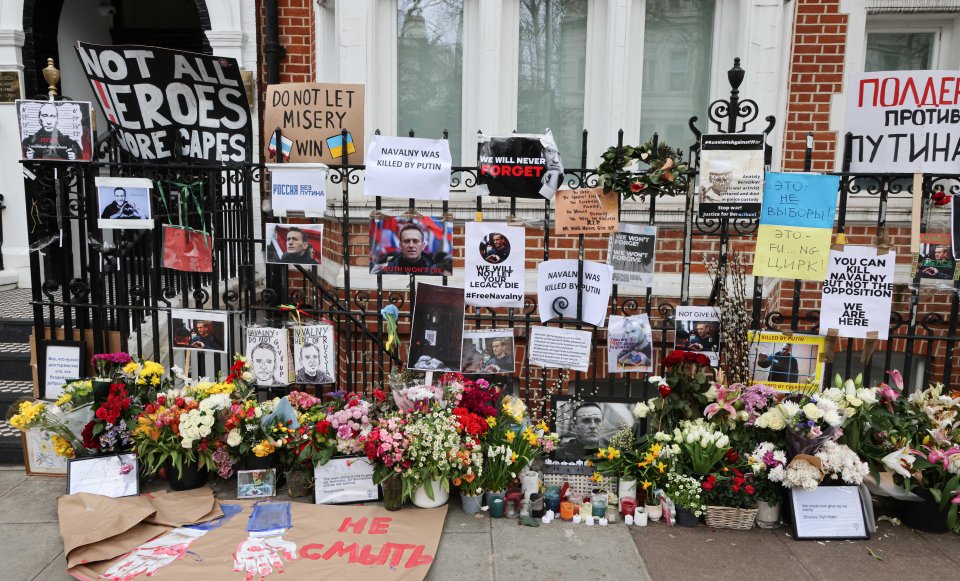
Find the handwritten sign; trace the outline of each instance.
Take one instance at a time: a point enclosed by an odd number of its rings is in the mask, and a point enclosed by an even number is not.
[[[791,174],[770,172],[765,177],[763,203],[757,237],[757,244],[753,275],[806,280],[822,281],[826,275],[827,261],[833,228],[839,184],[839,176],[808,174]]]
[[[584,188],[573,190],[562,190],[558,192],[556,200],[556,222],[555,233],[563,234],[611,233],[616,231],[618,223],[617,215],[619,195],[614,191],[604,194],[602,188]]]
[[[538,297],[541,323],[560,317],[569,318],[577,318],[578,299],[582,296],[583,304],[580,319],[592,325],[602,326],[605,319],[612,286],[612,266],[590,261],[582,261],[582,283],[578,269],[578,261],[573,259],[561,259],[542,262],[538,265],[537,275]]]
[[[50,342],[45,347],[45,366],[44,397],[48,399],[58,399],[63,393],[63,386],[70,381],[80,378],[84,375],[84,344],[80,342],[68,342],[62,343]]]
[[[379,499],[379,487],[373,481],[373,465],[364,457],[357,456],[346,458],[333,458],[324,464],[315,466],[315,504],[337,504],[359,502],[371,502]]]
[[[820,486],[813,490],[795,488],[791,490],[794,533],[794,538],[801,540],[834,539],[870,539],[862,499],[858,486]]]
[[[847,85],[846,131],[852,133],[852,155],[850,171],[866,173],[892,172],[954,174],[960,172],[960,150],[956,143],[956,127],[960,119],[960,76],[957,71],[920,71],[872,72],[849,75]]]
[[[275,156],[274,130],[279,128],[283,137],[290,140],[289,162],[320,162],[328,164],[341,163],[345,152],[350,163],[362,163],[362,154],[364,150],[364,85],[352,84],[288,83],[267,86],[263,128],[264,150]],[[347,133],[345,144],[342,133],[345,129]],[[287,145],[282,144],[285,158]]]
[[[549,327],[532,327],[530,331],[529,351],[529,361],[531,365],[539,365],[545,367],[570,369],[583,372],[588,371],[590,358],[592,333],[588,331],[584,331]]]
[[[840,337],[866,338],[872,333],[877,339],[887,340],[889,330],[896,256],[894,252],[879,254],[877,248],[860,246],[844,246],[830,252],[827,276],[823,286],[820,316],[820,334],[825,335],[835,329]]]
[[[373,135],[366,157],[365,186],[364,195],[394,198],[405,198],[447,200],[449,196],[452,161],[448,140]]]

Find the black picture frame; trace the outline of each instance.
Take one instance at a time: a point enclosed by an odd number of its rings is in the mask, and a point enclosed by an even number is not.
[[[796,488],[791,489],[787,496],[789,514],[793,538],[798,541],[845,540],[869,540],[871,527],[867,519],[867,512],[864,505],[864,499],[859,486],[854,485],[836,486],[826,486],[820,485],[815,491],[825,493],[829,491],[844,490],[849,491],[849,495],[859,508],[859,515],[860,523],[864,532],[863,535],[854,535],[844,534],[838,529],[836,535],[806,534],[798,525],[796,497],[798,493],[807,492]]]
[[[39,361],[43,364],[38,368],[37,377],[39,399],[48,399],[47,371],[48,365],[48,357],[52,348],[67,348],[72,350],[76,350],[78,366],[68,377],[72,380],[87,376],[85,372],[87,360],[86,347],[86,343],[82,341],[60,340],[52,340],[41,343],[40,354]]]
[[[81,492],[90,492],[116,498],[140,495],[139,466],[138,458],[134,452],[118,452],[118,453],[95,456],[73,458],[68,460],[67,471],[66,493],[69,495]],[[101,492],[93,492],[89,490],[74,490],[75,480],[73,476],[77,466],[82,463],[91,463],[106,464],[103,468],[107,478],[114,472],[117,480],[122,480],[122,477],[131,474],[134,485],[133,493],[115,496]],[[132,463],[132,467],[127,473],[121,473],[118,466],[113,465],[115,463],[121,465],[127,462]]]
[[[608,438],[620,430],[620,423],[613,420],[608,421],[607,408],[611,406],[622,407],[619,417],[631,419],[633,423],[627,425],[632,425],[635,434],[646,432],[646,419],[640,419],[633,416],[633,407],[643,399],[639,397],[635,398],[616,396],[600,396],[578,397],[553,394],[550,400],[551,429],[560,436],[560,442],[553,454],[553,459],[559,461],[573,461],[577,459],[588,460],[588,456],[579,457],[574,459],[566,458],[562,450],[565,444],[564,435],[569,432],[565,430],[561,431],[566,422],[560,422],[559,411],[561,405],[579,406],[585,404],[599,404],[604,414],[604,421],[601,427],[601,438]]]
[[[373,477],[371,473],[371,480],[372,488],[376,490],[375,495],[371,497],[366,497],[359,495],[336,500],[337,501],[318,502],[320,493],[319,483],[315,481],[313,499],[315,504],[332,505],[352,505],[365,503],[382,501],[383,497],[382,487],[373,483]],[[332,457],[326,464],[314,466],[314,477],[318,471],[333,462],[356,460],[369,461],[365,455],[358,454],[354,455],[340,455]]]

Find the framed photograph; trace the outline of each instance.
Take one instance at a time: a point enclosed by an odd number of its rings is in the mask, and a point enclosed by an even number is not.
[[[154,185],[150,179],[140,178],[97,177],[96,182],[99,214],[98,225],[101,229],[151,229],[155,226],[152,214],[150,191]]]
[[[226,328],[228,316],[226,312],[177,309],[172,309],[171,314],[171,328],[174,349],[226,353]]]
[[[72,381],[85,375],[86,351],[86,344],[82,341],[49,341],[42,344],[43,354],[43,372],[37,375],[42,379],[39,389],[40,398],[55,400],[63,394],[63,386]]]
[[[323,224],[290,224],[266,223],[266,262],[270,264],[280,264],[314,266],[321,264],[323,229]]]
[[[795,488],[790,491],[790,509],[792,513],[793,535],[796,540],[843,540],[870,539],[870,534],[863,499],[858,486],[819,486],[814,491]]]
[[[758,382],[783,391],[795,391],[803,388],[812,381],[821,381],[824,364],[823,355],[825,340],[824,336],[794,335],[789,336],[779,333],[750,331],[748,336],[750,341],[748,364],[753,382]]]
[[[69,459],[67,466],[67,494],[74,494],[84,492],[116,498],[139,495],[138,462],[136,455],[132,452],[111,455],[77,458]]]
[[[370,226],[370,274],[436,276],[451,276],[453,268],[453,224],[440,216],[424,216],[419,218],[383,216],[378,219],[372,219]]]
[[[34,100],[17,100],[16,105],[18,122],[22,147],[22,159],[35,160],[91,161],[93,155],[93,137],[91,109],[91,102]]]
[[[25,471],[28,476],[55,476],[59,477],[67,475],[67,459],[56,454],[51,438],[55,433],[44,429],[32,428],[20,433],[23,452]]]
[[[561,439],[553,457],[555,461],[569,461],[584,460],[590,457],[596,449],[607,446],[611,438],[624,427],[636,428],[637,420],[633,414],[633,408],[638,400],[627,398],[585,398],[576,400],[566,397],[554,397],[554,427]]]
[[[249,470],[241,470],[237,472],[237,499],[266,498],[272,497],[276,495],[276,468],[271,469]]]
[[[315,504],[346,504],[362,502],[374,502],[381,499],[379,486],[373,482],[373,466],[365,456],[334,457],[325,464],[315,466]]]

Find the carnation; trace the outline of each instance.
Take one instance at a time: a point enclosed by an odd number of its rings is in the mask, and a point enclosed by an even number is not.
[[[834,479],[840,479],[847,484],[859,485],[869,473],[869,467],[865,462],[861,462],[857,454],[847,446],[831,441],[827,441],[816,455],[821,461],[823,473]]]
[[[788,488],[802,488],[805,490],[815,490],[822,480],[823,475],[822,471],[813,464],[802,457],[799,456],[794,458],[786,468],[782,481],[783,485]],[[773,479],[773,474],[771,470],[770,478]]]

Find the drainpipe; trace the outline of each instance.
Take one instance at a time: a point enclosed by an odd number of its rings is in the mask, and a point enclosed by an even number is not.
[[[278,9],[277,0],[267,0],[264,2],[265,18],[264,22],[265,26],[264,51],[266,58],[266,72],[268,84],[279,84],[280,59],[285,55],[285,49],[279,42]]]

